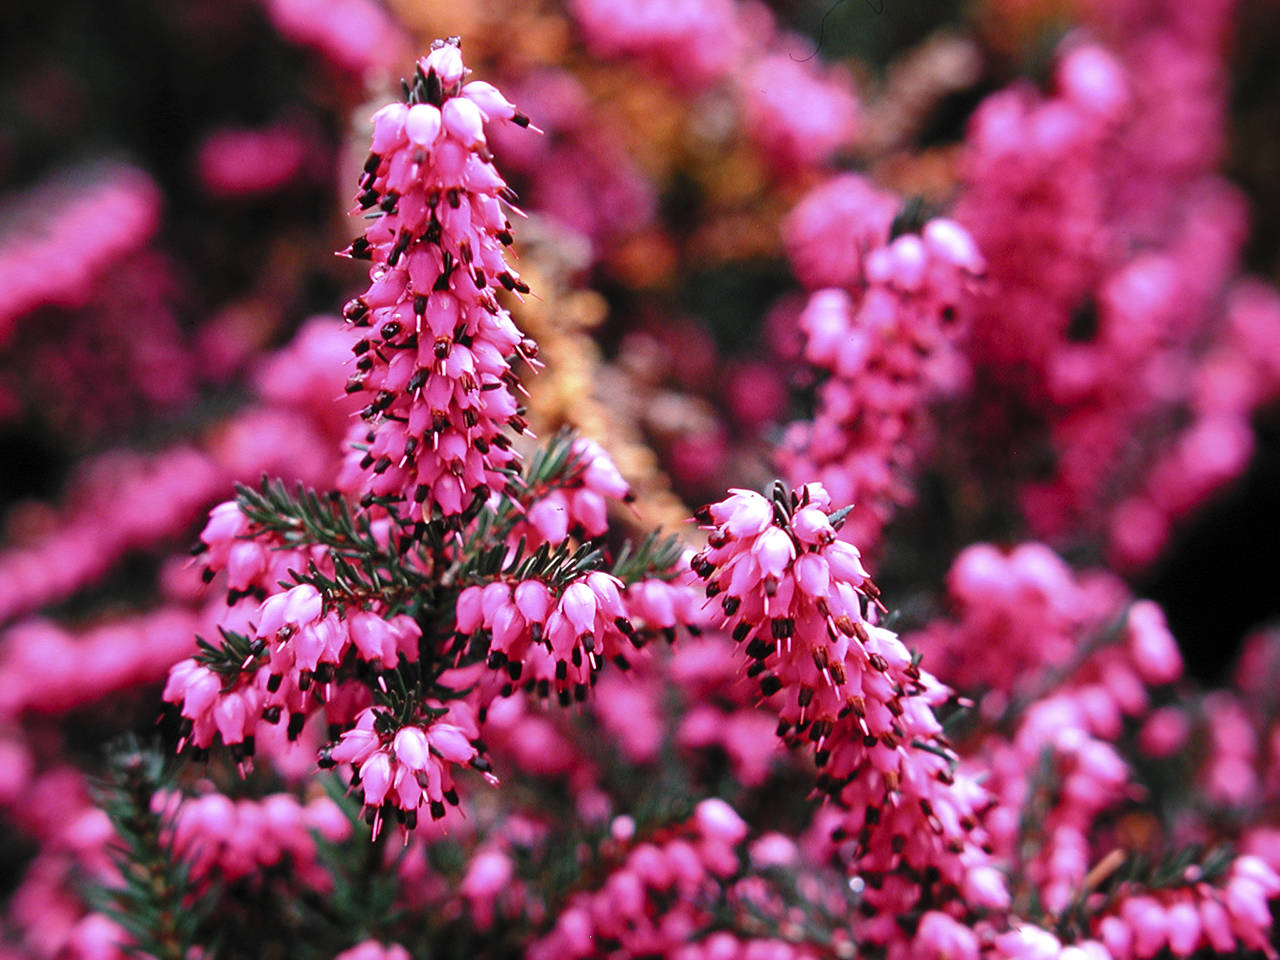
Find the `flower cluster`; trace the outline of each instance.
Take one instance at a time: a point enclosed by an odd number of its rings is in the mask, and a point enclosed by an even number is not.
[[[343,313],[357,335],[355,371],[347,390],[371,395],[360,416],[369,426],[353,428],[353,447],[339,485],[360,495],[405,502],[405,514],[416,521],[437,511],[451,517],[507,488],[516,456],[505,428],[526,429],[514,391],[517,380],[508,358],[517,353],[532,362],[537,345],[521,335],[495,297],[495,289],[529,290],[505,261],[504,247],[513,240],[504,204],[516,199],[490,160],[485,123],[530,123],[490,83],[468,82],[457,44],[442,43],[422,61],[408,102],[386,106],[375,115],[372,147],[361,182],[358,208],[381,213],[347,251],[353,258],[372,261],[370,289],[347,305]]]
[[[870,886],[865,897],[881,911],[880,923],[866,925],[865,935],[880,942],[892,939],[891,916],[911,910],[920,899],[939,895],[939,885],[961,890],[974,906],[1001,910],[1010,904],[999,875],[988,863],[978,817],[989,800],[974,780],[955,771],[955,758],[933,709],[946,700],[947,690],[922,668],[894,633],[876,624],[879,592],[862,565],[857,549],[836,536],[846,511],[831,513],[831,501],[822,485],[812,482],[794,494],[778,483],[770,497],[739,489],[728,499],[705,508],[700,517],[708,531],[708,548],[693,558],[692,567],[707,583],[706,594],[721,606],[723,626],[747,652],[747,676],[758,677],[762,695],[775,698],[781,736],[811,747],[821,772],[817,784],[845,808],[840,833],[856,840],[857,852],[849,864]]]
[[[782,467],[794,482],[817,476],[837,502],[859,504],[851,520],[850,537],[870,548],[897,507],[912,500],[910,481],[924,439],[922,413],[931,403],[958,390],[967,380],[967,369],[958,349],[963,328],[962,311],[971,280],[984,272],[985,262],[965,229],[949,219],[931,219],[919,233],[903,232],[897,201],[856,175],[845,175],[816,188],[791,214],[785,224],[787,243],[797,274],[818,290],[812,294],[798,320],[805,337],[804,358],[831,375],[820,387],[814,420],[790,425],[781,453]]]

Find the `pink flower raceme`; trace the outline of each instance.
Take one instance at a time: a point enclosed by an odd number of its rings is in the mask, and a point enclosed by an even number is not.
[[[520,333],[493,294],[498,286],[521,293],[529,289],[506,263],[503,247],[513,241],[504,205],[515,197],[493,165],[486,138],[486,124],[529,122],[490,83],[464,83],[467,73],[455,43],[441,43],[422,61],[409,101],[386,106],[374,116],[372,149],[361,182],[360,209],[381,213],[347,251],[352,258],[372,260],[370,288],[343,311],[357,334],[355,371],[347,390],[369,394],[339,486],[366,496],[404,502],[403,512],[416,521],[436,512],[451,517],[507,488],[515,458],[506,429],[526,430],[515,395],[518,380],[507,358],[517,354],[532,362],[537,347]]]
[[[554,687],[564,705],[573,697],[583,700],[602,659],[628,661],[628,650],[642,642],[629,618],[622,594],[623,584],[610,574],[594,571],[557,587],[532,578],[512,584],[502,579],[464,589],[458,597],[456,630],[460,640],[487,641],[489,668],[504,669],[513,684],[519,680],[545,698]]]
[[[161,194],[155,183],[142,171],[126,166],[104,165],[95,169],[82,170],[65,182],[55,179],[31,192],[31,211],[5,211],[26,214],[12,219],[24,227],[0,238],[0,284],[6,293],[0,308],[0,343],[8,341],[15,320],[45,303],[76,308],[87,303],[104,272],[141,248],[157,228],[161,211]]]
[[[355,608],[327,609],[321,593],[311,584],[301,584],[269,596],[253,613],[232,608],[223,622],[224,629],[236,629],[238,619],[249,643],[245,659],[229,677],[196,659],[183,660],[171,670],[163,699],[178,706],[181,714],[191,726],[187,738],[196,749],[207,749],[218,735],[241,756],[253,755],[256,729],[261,722],[276,723],[287,714],[289,739],[296,738],[307,716],[326,703],[331,722],[346,722],[341,694],[347,685],[331,683],[345,662],[361,661],[383,671],[393,669],[401,660],[416,661],[421,630],[412,618],[400,613],[387,619],[372,611]]]
[[[308,888],[326,889],[332,884],[323,867],[317,862],[316,835],[333,844],[350,838],[351,826],[341,809],[330,799],[321,797],[302,804],[292,794],[278,793],[255,800],[234,800],[218,792],[183,799],[178,794],[160,793],[153,798],[152,809],[171,818],[174,855],[188,859],[194,880],[201,882],[217,879],[230,882],[257,875],[266,867],[275,866],[286,860]]]
[[[852,943],[847,931],[837,931],[828,945],[806,942],[800,924],[790,924],[801,912],[790,910],[778,891],[760,877],[740,876],[740,853],[746,853],[747,825],[731,806],[714,797],[699,803],[692,819],[665,831],[663,836],[632,843],[635,825],[623,817],[614,822],[613,838],[627,847],[624,857],[596,889],[576,892],[556,919],[553,930],[529,944],[527,955],[534,960],[650,955],[696,960],[736,957],[782,960],[851,955]],[[800,884],[802,890],[830,910],[848,909],[829,877],[826,884]],[[793,931],[788,935],[770,935],[769,928]],[[618,943],[616,950],[606,951],[603,944]],[[751,848],[752,857],[763,851],[758,844]]]
[[[417,824],[419,808],[426,807],[434,821],[445,817],[445,802],[456,807],[460,801],[453,784],[452,767],[468,765],[482,771],[491,782],[497,782],[476,745],[480,731],[467,705],[457,700],[447,708],[428,701],[425,707],[436,715],[422,724],[398,725],[389,711],[372,707],[361,712],[352,727],[341,734],[337,742],[321,754],[321,765],[351,764],[362,793],[366,820],[373,826],[375,837],[379,829],[388,810],[410,830]]]
[[[535,549],[543,544],[559,545],[571,535],[585,539],[601,537],[608,529],[607,501],[632,502],[634,494],[604,449],[596,441],[578,436],[572,442],[569,455],[571,466],[545,488],[528,490],[521,499],[527,506],[524,517],[512,527],[507,539],[513,547],[523,540],[527,548]]]
[[[859,503],[847,533],[865,546],[872,544],[897,506],[911,501],[910,476],[926,442],[927,406],[963,387],[968,374],[959,351],[967,290],[986,265],[966,231],[952,220],[932,219],[919,232],[890,237],[897,201],[858,177],[848,175],[834,179],[811,194],[791,214],[783,230],[796,274],[809,285],[840,285],[813,293],[799,320],[806,337],[804,359],[832,375],[820,386],[814,420],[791,424],[778,460],[793,481],[816,476],[838,501]]]
[[[895,634],[875,624],[878,591],[863,567],[857,549],[836,537],[842,514],[828,514],[832,503],[821,485],[812,483],[791,494],[779,483],[769,498],[743,489],[699,512],[710,546],[692,559],[692,568],[707,582],[706,595],[720,606],[722,623],[752,660],[746,675],[760,678],[761,693],[774,699],[780,720],[779,733],[795,743],[811,744],[822,772],[818,784],[844,806],[843,834],[857,839],[860,855],[849,865],[875,881],[865,896],[889,917],[912,908],[934,877],[965,892],[974,905],[997,909],[1008,907],[1008,897],[982,849],[984,838],[976,820],[989,799],[977,784],[954,770],[954,759],[933,709],[948,692],[919,666]],[[883,941],[896,935],[890,927],[869,925],[866,935]]]
[[[1280,895],[1280,876],[1257,857],[1245,856],[1234,858],[1224,877],[1213,884],[1200,878],[1198,867],[1188,868],[1187,886],[1148,892],[1126,889],[1094,923],[1097,937],[1116,960],[1151,960],[1166,949],[1176,958],[1188,957],[1200,950],[1226,954],[1241,950],[1259,951],[1272,960],[1278,955],[1271,940],[1272,920],[1269,902]]]

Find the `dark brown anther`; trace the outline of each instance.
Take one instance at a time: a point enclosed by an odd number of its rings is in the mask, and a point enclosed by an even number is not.
[[[410,379],[407,385],[407,390],[411,393],[415,393],[421,390],[425,385],[430,375],[430,371],[425,368],[418,368]]]
[[[370,152],[363,166],[364,173],[375,173],[381,162],[381,158],[378,154]]]
[[[497,276],[498,281],[504,289],[511,291],[515,289],[516,280],[509,272],[504,271]]]
[[[746,649],[746,654],[754,660],[759,661],[764,660],[775,648],[760,636],[755,636]]]
[[[433,215],[429,221],[424,231],[424,241],[431,243],[438,243],[442,236],[442,227],[438,220]]]
[[[357,260],[372,260],[372,254],[371,246],[367,238],[362,236],[352,241],[347,251],[347,255],[351,258]]]
[[[503,231],[496,235],[497,239],[505,246],[511,246],[514,242],[514,237],[509,231]]]
[[[391,466],[391,459],[384,455],[377,460],[373,467],[373,472],[378,475],[384,473]]]
[[[889,664],[884,657],[878,653],[873,652],[868,655],[868,661],[871,666],[879,672],[887,672]]]
[[[364,380],[360,377],[353,376],[347,380],[344,390],[346,394],[351,394],[362,391],[364,387]]]
[[[363,355],[370,349],[371,345],[369,339],[361,339],[351,348],[354,355],[359,356]]]
[[[738,610],[741,604],[741,599],[733,596],[725,596],[721,602],[722,608],[726,616],[733,616]]]
[[[473,283],[477,290],[482,290],[486,288],[487,284],[487,279],[482,268],[477,266],[471,273]]]
[[[434,356],[438,360],[445,360],[448,356],[453,342],[447,337],[437,337],[434,342],[433,349]]]
[[[460,191],[456,188],[450,188],[445,192],[446,199],[450,207],[454,209],[458,209],[460,205]]]
[[[716,596],[722,591],[720,584],[714,581],[708,583],[705,589],[705,594],[708,599]]]
[[[362,210],[366,210],[374,206],[378,201],[378,194],[376,190],[372,189],[368,189],[358,196],[358,203]]]
[[[514,290],[519,293],[523,294],[527,294],[531,292],[530,286],[522,280],[518,279],[514,281]]]
[[[751,624],[745,621],[741,621],[733,628],[732,635],[734,641],[740,643],[745,640],[753,628]]]
[[[770,696],[779,691],[782,686],[782,680],[775,675],[770,674],[763,678],[760,685],[762,695],[766,696]]]
[[[368,306],[362,298],[354,298],[345,304],[343,310],[343,317],[349,322],[356,323],[368,313]]]
[[[397,236],[395,243],[388,255],[387,263],[394,267],[412,241],[412,235],[407,229],[401,228]]]
[[[529,127],[531,122],[529,117],[520,112],[517,112],[512,116],[511,121],[516,125],[522,127]]]
[[[371,355],[366,354],[358,359],[356,363],[357,370],[361,372],[366,373],[372,369],[374,365],[374,359]]]
[[[366,454],[359,462],[360,468],[363,470],[367,470],[373,465],[374,461],[372,454]]]
[[[390,320],[382,325],[379,331],[380,335],[384,340],[388,340],[392,339],[402,332],[403,328],[402,324],[397,320]]]
[[[384,212],[390,214],[395,212],[399,198],[399,194],[394,191],[389,191],[379,205]]]
[[[775,640],[780,640],[788,638],[794,633],[794,621],[790,618],[774,618],[771,623],[771,629],[772,635]]]

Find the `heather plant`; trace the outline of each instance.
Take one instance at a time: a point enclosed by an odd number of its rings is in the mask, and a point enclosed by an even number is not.
[[[933,38],[877,90],[837,64],[787,54],[798,38],[763,4],[576,1],[562,10],[512,2],[499,26],[465,9],[476,38],[434,40],[395,93],[361,109],[353,216],[362,229],[329,268],[361,291],[256,358],[253,317],[278,316],[286,280],[264,276],[190,329],[174,326],[181,271],[168,269],[156,185],[128,167],[106,167],[80,192],[43,188],[60,206],[42,244],[0,243],[13,290],[0,332],[40,356],[42,316],[83,331],[104,322],[121,348],[120,418],[152,418],[206,390],[196,427],[135,452],[88,450],[59,501],[13,511],[0,567],[0,806],[15,828],[0,958],[286,956],[370,960],[449,956],[1117,960],[1277,953],[1271,906],[1280,895],[1276,630],[1252,631],[1226,688],[1200,689],[1164,611],[1133,578],[1166,550],[1175,526],[1244,467],[1255,439],[1248,419],[1280,385],[1280,298],[1239,269],[1243,202],[1214,172],[1228,3],[1078,5],[1083,32],[1058,44],[1044,92],[1023,81],[982,95],[959,145],[896,155],[932,99],[965,86],[961,38]],[[270,1],[262,20],[338,70],[326,82],[377,89],[432,16],[363,0]],[[191,150],[194,183],[242,213],[321,179],[307,157],[318,130],[285,116],[213,125]],[[696,260],[706,250],[720,268],[766,250],[781,280],[743,310],[768,315],[726,349],[664,297],[711,282]],[[40,409],[29,371],[11,363],[12,419]],[[107,404],[62,436],[100,437]],[[663,471],[682,493],[717,490],[704,507],[682,508]],[[77,367],[50,366],[54,389],[69,396]],[[132,339],[110,319],[128,308],[141,313]],[[1036,13],[992,2],[988,15],[1016,20]]]

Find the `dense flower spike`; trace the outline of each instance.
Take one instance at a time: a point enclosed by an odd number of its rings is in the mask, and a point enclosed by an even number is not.
[[[879,592],[861,563],[858,549],[836,537],[847,510],[831,513],[831,499],[819,483],[808,484],[793,494],[778,482],[769,497],[743,490],[703,510],[699,517],[708,532],[708,548],[693,558],[690,565],[707,582],[706,596],[721,608],[723,627],[746,649],[749,677],[759,677],[761,694],[774,699],[780,720],[779,733],[795,743],[810,745],[821,772],[819,786],[846,807],[841,832],[856,841],[857,851],[848,865],[876,882],[864,895],[884,913],[883,923],[867,924],[865,936],[885,942],[895,934],[888,918],[911,909],[921,899],[940,895],[938,883],[963,891],[973,905],[996,910],[1010,905],[998,873],[989,865],[977,819],[989,798],[970,776],[956,773],[953,754],[933,709],[944,701],[948,692],[918,664],[894,633],[876,624]]]
[[[526,430],[517,397],[518,379],[508,359],[517,355],[533,363],[537,346],[519,332],[494,294],[499,288],[525,294],[528,288],[506,262],[504,248],[512,239],[507,210],[515,197],[493,165],[486,138],[487,124],[530,124],[493,86],[480,80],[468,83],[456,40],[440,43],[421,63],[407,102],[388,105],[374,115],[372,149],[362,177],[358,208],[378,215],[347,251],[353,258],[372,261],[370,289],[347,305],[344,314],[357,336],[355,370],[347,392],[365,392],[371,398],[360,414],[367,426],[353,428],[352,449],[339,485],[360,495],[402,503],[398,510],[414,521],[439,513],[452,517],[506,489],[516,459],[507,429]]]
[[[960,351],[969,289],[986,268],[983,258],[965,228],[949,219],[931,219],[918,232],[903,232],[910,211],[898,212],[898,202],[855,175],[843,175],[814,190],[790,215],[783,228],[796,273],[810,285],[827,287],[812,294],[800,316],[805,360],[832,375],[820,387],[814,420],[790,425],[779,457],[781,466],[795,483],[816,476],[838,502],[857,503],[847,535],[867,547],[873,546],[897,507],[912,500],[910,480],[927,437],[925,412],[931,404],[960,390],[969,376]]]
[[[411,830],[418,823],[418,810],[425,807],[434,821],[445,817],[445,802],[457,807],[459,801],[450,768],[467,764],[483,771],[496,783],[474,742],[478,739],[478,726],[464,704],[456,703],[448,708],[428,702],[423,708],[438,718],[428,720],[425,726],[410,724],[398,726],[389,712],[368,708],[360,712],[351,728],[343,732],[337,743],[321,754],[321,765],[348,764],[355,770],[354,781],[361,789],[366,821],[372,825],[375,839],[382,825],[385,811],[393,811],[397,820]]]
[[[460,637],[479,643],[488,653],[488,667],[503,670],[512,683],[521,682],[545,697],[554,689],[566,706],[571,696],[583,701],[602,661],[628,662],[627,650],[640,642],[623,600],[621,581],[607,573],[595,571],[555,588],[533,578],[511,584],[500,580],[466,588],[458,597],[456,629]]]

